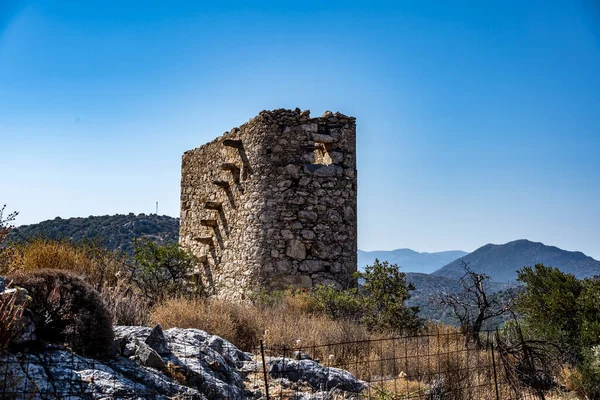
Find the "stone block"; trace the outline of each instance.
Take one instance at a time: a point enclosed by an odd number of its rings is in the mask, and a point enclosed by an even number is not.
[[[164,355],[170,354],[170,351],[167,340],[164,335],[161,324],[157,324],[152,330],[147,338],[146,337],[145,343],[149,346],[159,354]]]
[[[281,290],[286,289],[292,287],[302,289],[308,289],[312,288],[313,284],[312,277],[305,275],[280,274],[278,275],[272,275],[270,287],[276,290]]]
[[[318,177],[339,177],[343,176],[344,170],[342,167],[335,165],[311,164],[304,164],[304,172],[313,176]]]
[[[323,271],[324,269],[324,265],[322,260],[305,260],[299,263],[299,270],[303,272],[313,273]]]
[[[315,211],[309,210],[302,210],[298,212],[298,219],[303,222],[309,222],[313,223],[317,221],[318,219],[318,215]]]
[[[286,256],[301,260],[306,258],[306,246],[302,241],[298,240],[289,240],[286,245]]]
[[[135,352],[134,359],[142,365],[159,370],[162,370],[166,365],[161,356],[153,349],[147,344],[136,339],[136,348]]]
[[[313,231],[309,230],[302,230],[301,233],[303,239],[311,241],[316,239],[316,235]]]

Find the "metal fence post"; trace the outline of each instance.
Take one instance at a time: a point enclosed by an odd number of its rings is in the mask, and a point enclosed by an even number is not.
[[[492,339],[491,346],[493,372],[495,389],[496,396],[496,400],[500,400],[498,387],[497,376],[495,358],[494,344]],[[489,331],[488,333],[488,342],[489,340]]]
[[[265,358],[263,340],[260,340],[260,346],[262,362],[263,366],[263,370],[265,386],[265,391],[266,399],[268,400],[270,399],[269,394],[268,378],[268,374],[266,366],[266,362]]]

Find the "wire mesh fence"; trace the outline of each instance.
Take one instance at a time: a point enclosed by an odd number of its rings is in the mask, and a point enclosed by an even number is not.
[[[485,331],[483,344],[467,343],[463,334],[459,332],[438,332],[431,334],[386,338],[382,339],[307,346],[299,342],[296,347],[266,347],[264,356],[271,381],[271,398],[285,398],[303,392],[336,391],[352,391],[352,385],[344,382],[339,371],[347,371],[364,383],[359,392],[360,398],[395,399],[534,399],[543,398],[540,394],[507,378],[505,371],[498,363],[493,334]],[[289,380],[306,383],[304,386],[289,386]],[[318,359],[318,363],[303,362],[302,359]],[[315,381],[314,374],[321,377]]]
[[[509,375],[510,371],[500,363],[492,332],[484,333],[480,344],[467,343],[462,332],[439,330],[435,333],[325,344],[311,344],[298,341],[287,346],[272,346],[262,341],[252,352],[244,352],[216,336],[195,334],[196,330],[180,330],[177,337],[170,337],[168,351],[154,359],[137,339],[132,339],[119,350],[119,357],[105,360],[94,360],[79,356],[59,346],[35,353],[0,354],[0,399],[244,399],[417,399],[440,400],[493,399],[544,399],[544,394],[520,384]]]

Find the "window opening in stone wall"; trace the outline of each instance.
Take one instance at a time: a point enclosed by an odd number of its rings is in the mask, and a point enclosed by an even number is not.
[[[314,155],[314,159],[313,164],[325,165],[329,165],[333,163],[330,153],[331,149],[331,144],[327,143],[322,143],[316,142],[315,145]]]

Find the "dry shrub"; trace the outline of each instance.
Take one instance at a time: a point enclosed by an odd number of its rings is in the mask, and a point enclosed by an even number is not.
[[[576,391],[578,388],[577,384],[580,379],[579,372],[575,368],[565,365],[563,365],[557,376],[558,382],[562,385],[569,391]]]
[[[200,329],[222,337],[228,340],[243,349],[251,349],[255,348],[262,329],[256,308],[242,304],[225,302],[218,300],[190,299],[180,298],[182,299],[171,299],[154,308],[151,314],[151,320],[154,325],[159,323],[166,329],[174,327]]]
[[[97,290],[101,290],[106,285],[112,286],[116,284],[118,271],[122,269],[123,261],[119,256],[91,242],[75,243],[64,240],[36,239],[27,243],[13,246],[12,259],[8,268],[10,272],[25,272],[49,269],[68,271],[78,275]]]
[[[308,347],[314,344],[329,343],[352,340],[365,340],[368,336],[366,329],[358,325],[341,321],[334,321],[322,316],[298,312],[300,300],[284,300],[279,306],[267,307],[258,307],[242,303],[228,302],[220,300],[203,300],[171,299],[153,309],[151,316],[152,324],[160,323],[163,327],[198,328],[225,338],[244,350],[250,351],[256,349],[262,338],[268,347],[292,349],[298,339]]]
[[[84,356],[107,356],[112,354],[112,344],[114,336],[110,315],[98,293],[80,278],[68,272],[59,270],[41,270],[29,272],[21,272],[8,276],[15,286],[25,288],[31,296],[31,300],[27,308],[32,312],[34,322],[36,326],[36,334],[39,340],[55,343],[66,344],[75,352]]]
[[[146,325],[149,321],[149,303],[123,278],[129,276],[123,255],[109,251],[92,242],[75,243],[64,240],[36,239],[28,243],[12,246],[6,249],[10,255],[10,261],[7,268],[0,267],[0,272],[30,272],[47,269],[67,271],[77,275],[98,290],[111,315],[114,324],[127,325]]]
[[[5,294],[0,296],[0,351],[7,349],[10,345],[13,339],[15,339],[19,334],[22,328],[22,318],[24,309],[23,304],[18,304],[18,293],[14,293],[12,294]]]
[[[465,344],[464,335],[458,328],[441,325],[428,325],[421,334],[413,336],[397,336],[390,332],[371,333],[363,326],[351,321],[332,320],[323,315],[307,312],[304,294],[295,293],[283,298],[276,302],[262,302],[260,306],[219,300],[196,300],[172,299],[153,309],[151,317],[153,324],[159,323],[166,327],[197,328],[223,337],[246,351],[257,351],[259,341],[263,339],[267,356],[291,356],[292,352],[298,350],[307,353],[327,366],[346,369],[360,379],[371,383],[367,398],[422,398],[431,390],[448,399],[478,399],[495,398],[494,372],[490,348],[477,348],[473,343]],[[502,398],[515,397],[514,389],[510,387],[502,367],[497,361],[496,375],[499,385],[498,391]]]
[[[106,286],[101,290],[100,294],[111,317],[113,325],[142,326],[148,326],[150,322],[150,306],[146,297],[142,295],[132,287],[121,279],[116,285],[110,287]]]
[[[399,399],[412,398],[416,399],[423,398],[427,398],[427,391],[431,388],[427,385],[419,381],[409,380],[401,373],[397,377],[375,383],[371,388],[371,394],[366,398],[379,400],[384,399]],[[404,397],[397,397],[398,394],[402,394]]]
[[[313,310],[314,308],[313,303],[314,301],[310,295],[310,292],[304,291],[292,291],[287,294],[283,299],[283,305],[285,309],[289,312],[293,314],[314,314]]]
[[[326,344],[335,343],[365,341],[370,337],[365,327],[351,321],[331,320],[325,316],[303,313],[288,313],[284,310],[267,310],[264,339],[267,346],[276,349],[294,349],[298,347],[307,351],[315,357],[323,359],[330,356],[331,352]],[[341,346],[335,357],[344,358],[350,357],[356,354],[355,349],[347,346]]]

